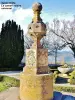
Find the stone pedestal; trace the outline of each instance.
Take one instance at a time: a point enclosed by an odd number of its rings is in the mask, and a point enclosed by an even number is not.
[[[53,77],[52,73],[48,73],[48,50],[46,49],[37,49],[39,50],[33,49],[27,49],[26,52],[26,65],[23,70],[23,71],[20,75],[20,96],[21,100],[48,100],[52,99],[53,95]]]
[[[40,43],[40,39],[46,34],[46,25],[43,23],[41,18],[40,17],[40,12],[42,8],[42,5],[39,3],[37,3],[33,5],[34,17],[31,24],[29,24],[28,28],[28,32],[34,41],[34,42],[31,48],[26,50],[26,65],[23,69],[23,71],[20,75],[20,99],[23,100],[52,100],[53,96],[53,77],[52,73],[49,73],[48,68],[48,51],[47,49],[43,49],[43,48]]]
[[[21,100],[52,100],[53,96],[53,78],[52,74],[40,74],[34,75],[22,73],[20,75],[20,96]]]

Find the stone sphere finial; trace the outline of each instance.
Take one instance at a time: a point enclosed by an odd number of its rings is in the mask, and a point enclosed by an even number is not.
[[[38,2],[37,2],[33,4],[32,7],[33,11],[41,11],[42,9],[42,4]]]
[[[32,7],[34,14],[34,18],[33,16],[32,22],[42,22],[42,18],[41,20],[40,15],[42,8],[42,4],[37,2],[38,3],[34,3]]]

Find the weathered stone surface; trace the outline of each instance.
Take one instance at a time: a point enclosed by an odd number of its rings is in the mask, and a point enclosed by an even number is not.
[[[42,7],[41,3],[37,3],[37,2],[33,4],[32,8],[34,13],[34,18],[33,16],[32,22],[34,22],[34,23],[42,21],[41,17],[40,19],[40,15],[42,8]]]
[[[27,73],[39,74],[43,73],[42,74],[48,73],[48,50],[46,49],[37,49],[39,50],[33,49],[27,49],[26,52],[26,65],[24,69],[24,72]]]
[[[53,78],[52,74],[43,74],[33,75],[22,73],[21,72],[20,83],[20,96],[21,100],[50,100],[53,96],[53,83],[52,78]]]
[[[46,25],[43,23],[41,18],[40,17],[40,12],[42,9],[42,8],[41,4],[37,3],[33,5],[34,16],[32,20],[32,22],[29,26],[28,28],[28,32],[34,41],[34,42],[31,48],[26,50],[26,65],[23,70],[23,71],[20,75],[20,96],[21,100],[52,100],[53,96],[53,76],[50,72],[49,74],[48,67],[48,51],[47,49],[43,49],[43,48],[40,43],[40,39],[44,36],[45,36],[46,32]]]
[[[37,54],[35,53],[37,53],[35,49],[27,49],[26,52],[26,65],[30,67],[35,66],[36,66],[37,62],[36,56]]]
[[[48,73],[48,50],[46,49],[38,49],[37,52],[37,73],[39,74],[43,73],[41,74],[44,74]]]
[[[41,11],[42,10],[42,6],[41,3],[37,3],[37,2],[33,4],[32,7],[33,11]]]
[[[46,31],[46,25],[42,22],[38,23],[33,23],[29,24],[28,28],[28,32],[34,41],[36,38],[38,39],[41,39],[44,35],[45,37]]]
[[[37,65],[40,66],[48,66],[48,50],[46,49],[38,49],[37,52]]]

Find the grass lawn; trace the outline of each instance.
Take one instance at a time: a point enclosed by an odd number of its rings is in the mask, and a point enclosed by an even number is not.
[[[60,91],[66,92],[75,93],[75,87],[67,86],[54,86],[54,91],[59,91],[62,92]]]
[[[0,92],[1,92],[11,87],[19,87],[20,85],[20,80],[16,79],[12,77],[1,75],[0,76]],[[57,91],[61,91],[68,92],[75,93],[75,87],[68,86],[68,88],[65,84],[65,86],[54,86],[54,90]],[[16,76],[16,75],[15,74],[15,76]],[[19,77],[19,76],[18,75],[18,77]]]
[[[19,87],[20,84],[19,80],[8,76],[0,75],[0,92],[1,92],[11,87]]]

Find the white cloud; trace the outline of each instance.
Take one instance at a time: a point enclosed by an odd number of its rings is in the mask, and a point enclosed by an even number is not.
[[[18,8],[14,10],[14,8],[10,10],[8,9],[9,10],[5,9],[1,9],[1,6],[0,9],[0,31],[1,29],[2,23],[5,23],[5,21],[11,19],[12,20],[13,18],[14,22],[15,20],[17,24],[21,25],[21,27],[24,31],[24,35],[25,34],[27,33],[27,29],[28,25],[32,20],[33,13],[32,9],[28,9]],[[66,13],[68,14],[64,14],[58,13],[60,14],[47,12],[42,11],[42,12],[41,16],[44,22],[50,22],[51,23],[54,18],[63,19],[69,20],[73,20],[73,14],[70,14]],[[64,50],[68,50],[66,47]]]
[[[16,8],[14,11],[14,8],[10,10],[8,9],[1,9],[1,4],[0,6],[0,28],[1,30],[1,26],[4,21],[4,24],[6,20],[11,19],[12,20],[13,18],[14,22],[15,20],[17,24],[21,25],[21,28],[23,28],[25,34],[27,32],[27,28],[28,24],[32,21],[33,12],[32,9],[30,9]],[[45,12],[43,10],[41,16],[44,22],[48,22],[46,21],[51,22],[54,18],[58,17],[56,18],[63,19],[72,20],[73,19],[73,15],[65,14],[60,14]]]
[[[62,13],[50,12],[42,12],[41,17],[42,15],[42,19],[46,22],[52,22],[53,19],[58,18],[60,20],[65,20],[63,19],[68,20],[73,20],[73,16],[75,16],[71,13]]]
[[[10,9],[1,9],[1,6],[0,9],[0,28],[1,30],[1,26],[4,21],[5,24],[5,21],[10,19],[10,20],[14,19],[12,20],[16,21],[17,24],[21,25],[21,29],[22,27],[23,29],[26,34],[27,28],[27,24],[28,26],[29,19],[31,19],[33,14],[32,9],[28,9],[18,8],[16,10]]]

